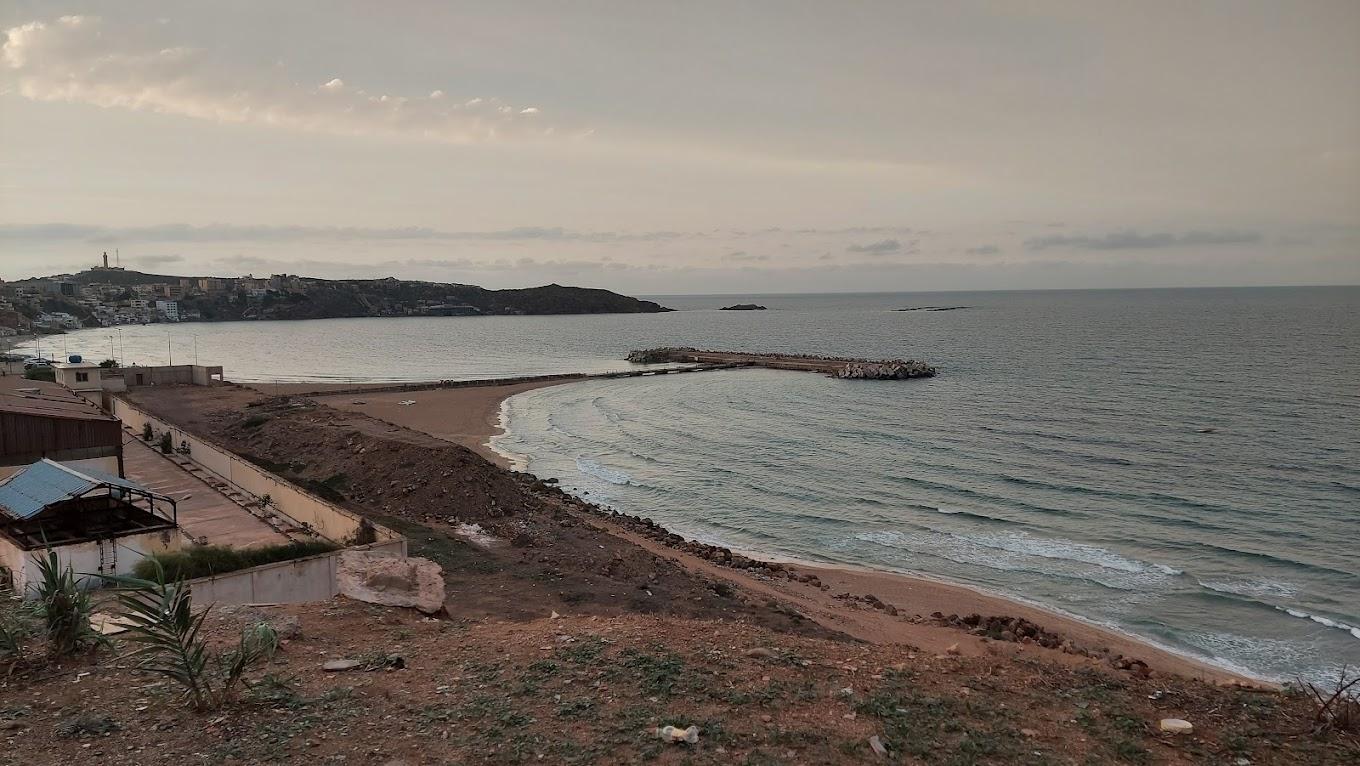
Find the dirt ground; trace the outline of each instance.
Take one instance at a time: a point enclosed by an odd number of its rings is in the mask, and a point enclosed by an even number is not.
[[[261,610],[270,619],[298,618],[302,627],[240,702],[212,715],[187,712],[166,683],[135,674],[110,654],[0,675],[0,764],[89,763],[664,763],[1357,763],[1353,740],[1309,733],[1313,708],[1298,694],[1225,685],[1230,680],[1101,631],[969,591],[934,590],[906,577],[890,582],[859,573],[758,561],[724,549],[692,543],[645,520],[602,512],[530,476],[501,469],[461,446],[364,416],[301,400],[227,386],[137,391],[137,402],[311,490],[408,535],[412,555],[434,559],[446,570],[448,619],[339,601]],[[663,724],[700,727],[698,745],[665,745],[652,730]],[[214,640],[226,641],[257,615],[238,613],[213,624]],[[319,665],[335,657],[359,658],[375,670],[325,674]],[[1192,735],[1160,734],[1157,721],[1183,717],[1196,725]],[[876,735],[887,751],[876,756],[868,741]]]
[[[441,619],[342,599],[292,607],[220,609],[209,619],[212,645],[227,645],[245,625],[268,620],[289,636],[271,662],[253,673],[236,701],[214,712],[190,713],[172,683],[131,671],[107,652],[0,682],[0,765],[64,764],[519,764],[711,763],[776,764],[919,763],[929,764],[1282,763],[1336,764],[1357,762],[1342,740],[1307,735],[1311,710],[1302,697],[1216,688],[1181,679],[1134,679],[1040,660],[934,655],[908,645],[875,646],[793,635],[741,622],[628,614],[609,617],[574,613],[524,621],[459,617]],[[667,725],[700,730],[696,744],[666,744],[655,732]],[[1196,728],[1190,735],[1161,734],[1156,723],[1167,716],[1190,720]],[[321,666],[332,659],[357,659],[356,669],[327,673]],[[886,754],[875,755],[869,738],[877,737]]]
[[[634,612],[748,620],[775,628],[824,636],[836,634],[794,611],[705,577],[693,575],[674,561],[590,524],[530,476],[500,469],[464,447],[354,413],[348,413],[303,400],[263,397],[255,390],[226,386],[165,388],[136,393],[133,398],[139,404],[212,439],[252,461],[324,497],[396,529],[409,537],[410,554],[433,559],[445,568],[449,590],[460,615],[535,618],[568,608],[604,615]],[[456,534],[470,524],[496,540],[490,547],[478,547]]]

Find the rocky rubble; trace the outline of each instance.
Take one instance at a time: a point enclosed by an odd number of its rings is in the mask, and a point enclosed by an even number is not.
[[[1095,650],[1077,645],[1070,639],[1050,631],[1024,618],[1000,616],[985,616],[974,614],[963,616],[937,612],[930,614],[929,622],[936,625],[967,630],[970,634],[993,640],[1037,645],[1049,649],[1056,649],[1068,654],[1078,655],[1106,661],[1112,668],[1126,671],[1138,678],[1149,678],[1153,673],[1145,661],[1120,654],[1112,654],[1107,647]]]
[[[627,362],[639,364],[653,364],[683,361],[685,353],[698,353],[700,349],[689,347],[661,347],[657,348],[636,350],[630,351],[626,358]]]
[[[911,360],[894,360],[882,362],[850,362],[836,371],[832,377],[844,379],[892,380],[900,380],[934,376],[938,373],[935,368],[919,361]]]
[[[921,361],[900,359],[882,360],[829,356],[704,350],[691,347],[660,347],[631,351],[626,358],[629,362],[640,364],[695,362],[698,354],[718,356],[732,364],[743,365],[762,365],[784,369],[803,369],[826,372],[839,379],[898,380],[936,376],[937,369]],[[711,363],[715,361],[711,356],[704,360]]]

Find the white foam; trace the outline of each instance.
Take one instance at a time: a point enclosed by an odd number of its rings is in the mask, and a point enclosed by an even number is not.
[[[1308,619],[1316,623],[1326,627],[1338,629],[1346,632],[1360,640],[1360,627],[1353,626],[1329,618],[1290,608],[1276,606],[1275,608],[1297,618]]]
[[[616,485],[628,485],[631,481],[631,476],[625,472],[603,466],[597,461],[585,458],[576,458],[577,469],[582,473]]]
[[[1132,560],[1098,547],[1072,541],[1033,537],[1024,533],[1008,533],[968,535],[939,532],[905,532],[893,530],[876,530],[857,533],[855,539],[893,549],[942,558],[963,564],[985,567],[995,570],[1032,572],[1042,576],[1061,576],[1085,579],[1116,590],[1139,591],[1164,585],[1170,577],[1181,574],[1177,569]]]
[[[1014,533],[981,535],[972,536],[973,540],[985,546],[1041,558],[1073,561],[1092,565],[1121,572],[1140,573],[1155,571],[1169,575],[1179,575],[1181,571],[1166,566],[1149,564],[1131,559],[1094,545],[1059,539],[1033,537],[1023,531]]]
[[[1212,591],[1255,598],[1274,598],[1289,599],[1295,597],[1299,586],[1288,582],[1263,578],[1250,578],[1239,580],[1214,580],[1198,581],[1201,586]]]

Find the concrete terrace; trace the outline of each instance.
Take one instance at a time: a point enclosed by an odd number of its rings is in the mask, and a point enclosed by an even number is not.
[[[254,499],[236,492],[222,483],[222,490],[209,483],[215,481],[178,456],[166,456],[125,430],[124,439],[124,464],[127,477],[177,501],[179,525],[186,534],[196,539],[205,537],[210,544],[243,547],[289,543],[289,537],[272,527],[263,519],[251,513],[243,504]]]

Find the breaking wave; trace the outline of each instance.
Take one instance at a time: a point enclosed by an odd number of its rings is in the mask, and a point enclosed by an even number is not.
[[[576,468],[582,473],[602,480],[612,484],[621,486],[630,484],[632,480],[630,475],[623,471],[609,468],[604,466],[597,461],[585,458],[576,458]]]

